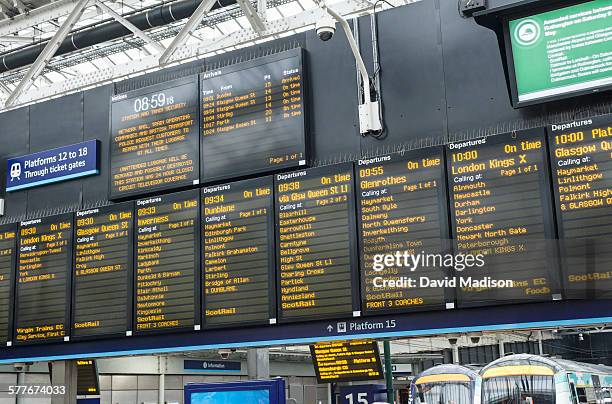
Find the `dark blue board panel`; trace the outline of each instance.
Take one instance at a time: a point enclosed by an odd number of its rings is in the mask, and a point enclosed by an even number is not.
[[[477,308],[358,318],[281,325],[198,331],[178,334],[131,337],[85,342],[72,342],[35,346],[14,347],[0,350],[0,364],[4,363],[118,356],[118,355],[178,352],[193,350],[296,344],[305,344],[320,341],[361,338],[405,337],[439,334],[570,326],[585,324],[602,324],[612,322],[612,305],[609,300],[595,301],[567,301]]]

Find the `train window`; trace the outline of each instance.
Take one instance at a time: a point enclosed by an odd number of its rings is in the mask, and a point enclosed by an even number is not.
[[[469,383],[426,383],[418,386],[418,394],[416,404],[471,404],[473,401],[473,393]]]
[[[489,404],[528,404],[532,403],[543,404],[556,404],[554,378],[551,376],[531,376],[523,375],[521,376],[513,376],[495,377],[487,379],[483,382],[482,392],[483,402]]]
[[[588,403],[586,388],[578,388],[576,389],[578,397],[578,401],[580,404],[587,403]]]

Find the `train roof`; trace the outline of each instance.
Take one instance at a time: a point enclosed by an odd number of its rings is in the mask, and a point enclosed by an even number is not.
[[[527,374],[540,375],[550,375],[561,372],[581,372],[599,374],[612,374],[612,367],[600,365],[585,363],[562,359],[552,358],[529,354],[514,354],[496,360],[487,365],[480,371],[480,375],[485,378],[489,377],[509,375]],[[500,372],[501,367],[507,370],[504,372]]]
[[[436,383],[445,382],[471,382],[475,380],[479,377],[477,372],[467,367],[453,364],[444,364],[435,366],[422,372],[415,377],[413,381],[414,384]]]

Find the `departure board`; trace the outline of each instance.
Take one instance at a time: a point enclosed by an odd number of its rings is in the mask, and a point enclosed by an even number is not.
[[[462,306],[548,300],[552,300],[558,292],[558,264],[555,259],[554,242],[546,240],[554,238],[554,233],[546,143],[543,129],[534,129],[449,144],[447,153],[448,177],[453,237],[456,241],[456,253],[484,255],[484,267],[473,266],[460,271],[455,267],[456,276],[468,283],[457,283],[458,305]]]
[[[82,359],[76,360],[77,374],[77,395],[87,396],[88,395],[99,395],[100,393],[98,371],[96,361],[93,359]]]
[[[549,140],[559,236],[561,240],[564,275],[565,295],[570,298],[612,298],[612,243],[610,239],[612,231],[612,115],[549,126]]]
[[[67,339],[70,326],[70,302],[73,230],[73,213],[20,222],[18,241],[19,249],[16,277],[14,335],[14,343],[20,343],[50,341],[59,341]]]
[[[152,193],[158,191],[188,186],[199,183],[199,120],[198,83],[195,77],[165,83],[114,96],[111,109],[110,186],[110,200]]]
[[[305,131],[305,88],[301,49],[296,49],[250,61],[205,72],[200,75],[202,143],[202,180],[206,182],[266,172],[305,165],[307,158]]]
[[[71,337],[84,337],[106,335],[124,335],[131,330],[132,318],[131,314],[132,298],[133,224],[133,202],[76,212],[75,228],[73,280],[72,321]]]
[[[275,274],[273,177],[259,178],[210,187],[202,189],[203,282],[203,306],[204,324],[208,327],[257,323],[267,324],[275,321]]]
[[[13,321],[13,285],[15,277],[16,251],[16,238],[17,230],[16,225],[8,225],[0,226],[0,321],[0,344],[5,345],[12,341],[11,328]]]
[[[445,302],[454,302],[452,290],[447,292],[444,287],[430,287],[421,281],[421,277],[428,280],[442,280],[448,273],[441,264],[430,267],[424,265],[417,268],[401,267],[374,267],[375,257],[385,254],[406,253],[413,255],[431,253],[443,254],[450,252],[445,162],[443,146],[406,152],[401,154],[387,155],[359,160],[357,167],[357,196],[358,222],[361,262],[362,310],[367,313],[375,313],[445,308]],[[385,281],[398,282],[406,278],[413,280],[408,284],[398,286]]]
[[[380,355],[377,342],[372,340],[353,340],[351,341],[343,341],[324,343],[318,343],[310,346],[311,353],[316,375],[319,383],[330,383],[375,380],[379,380],[384,378]]]
[[[275,175],[277,258],[278,316],[281,321],[304,320],[323,318],[335,318],[354,315],[359,308],[356,245],[356,237],[353,168],[352,162]]]
[[[135,272],[135,332],[165,331],[191,329],[199,325],[199,307],[200,303],[199,292],[199,261],[199,190],[192,190],[139,200],[135,203],[137,208]]]

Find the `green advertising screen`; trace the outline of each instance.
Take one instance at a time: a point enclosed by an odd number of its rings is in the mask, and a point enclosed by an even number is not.
[[[510,58],[514,66],[513,97],[514,105],[518,106],[599,91],[612,85],[612,0],[594,0],[570,6],[508,20],[506,38]]]

